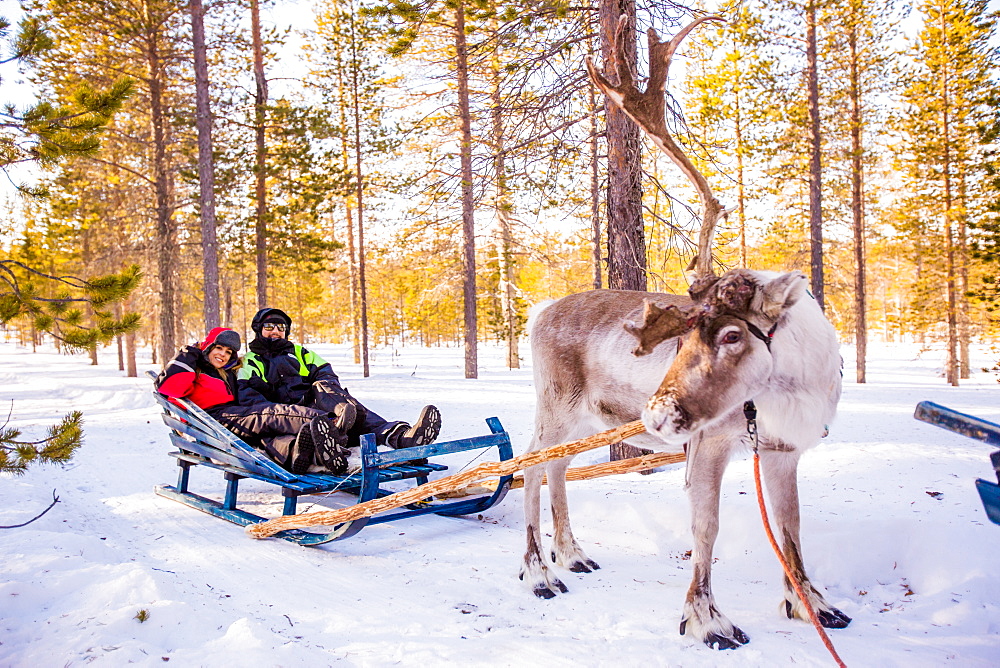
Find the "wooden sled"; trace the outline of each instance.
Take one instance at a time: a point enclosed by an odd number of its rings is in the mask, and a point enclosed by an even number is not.
[[[929,401],[923,401],[916,406],[914,418],[989,444],[1000,448],[1000,426],[992,422],[953,410]],[[1000,484],[977,478],[975,484],[989,519],[996,524],[1000,524]],[[996,450],[989,456],[999,483],[1000,481],[1000,450]]]
[[[313,474],[292,474],[234,435],[201,409],[187,401],[179,400],[183,408],[172,403],[154,389],[153,398],[163,409],[162,420],[171,429],[170,440],[178,450],[169,454],[177,460],[179,470],[177,486],[159,485],[154,488],[157,494],[242,526],[263,522],[268,519],[237,508],[238,482],[246,477],[279,486],[284,498],[283,515],[295,515],[298,496],[339,491],[356,495],[358,503],[392,494],[382,486],[391,481],[412,480],[418,485],[427,483],[429,474],[447,470],[447,466],[429,460],[443,455],[496,447],[499,459],[503,461],[513,457],[510,440],[496,416],[485,419],[492,434],[388,452],[377,452],[374,434],[365,434],[360,438],[362,470],[348,475]],[[500,502],[508,491],[512,476],[504,476],[495,491],[478,497],[446,502],[422,501],[395,512],[357,519],[335,526],[330,532],[319,533],[295,529],[280,532],[274,536],[305,546],[313,546],[353,536],[366,526],[432,513],[448,516],[478,513]],[[190,468],[198,465],[221,470],[227,483],[224,499],[220,502],[189,492]],[[150,370],[147,375],[155,381],[157,375]],[[417,464],[412,460],[428,460]]]

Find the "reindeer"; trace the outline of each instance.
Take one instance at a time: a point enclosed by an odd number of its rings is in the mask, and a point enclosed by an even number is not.
[[[529,452],[641,419],[648,432],[628,443],[660,451],[687,452],[686,488],[691,503],[693,577],[685,601],[680,628],[711,647],[726,650],[747,644],[749,637],[717,609],[711,587],[712,552],[718,531],[721,478],[733,452],[746,444],[748,425],[743,406],[751,401],[757,408],[758,445],[765,484],[784,554],[824,627],[845,628],[852,620],[828,603],[806,576],[800,550],[797,463],[802,452],[818,443],[833,419],[841,390],[841,363],[835,331],[807,290],[805,277],[800,271],[782,274],[736,269],[717,278],[712,269],[711,245],[717,220],[726,214],[703,177],[682,152],[666,129],[664,87],[672,55],[685,36],[702,22],[721,19],[709,16],[692,22],[667,43],[661,43],[655,31],[649,30],[650,77],[645,93],[638,91],[624,62],[624,17],[619,24],[616,42],[619,85],[613,85],[587,60],[589,74],[606,95],[622,108],[681,169],[699,192],[703,214],[690,297],[650,292],[598,290],[568,296],[547,307],[534,320],[531,337],[537,400],[535,430]],[[539,598],[551,598],[568,590],[543,558],[540,529],[540,490],[543,473],[548,474],[553,527],[552,562],[575,573],[587,573],[599,568],[574,539],[569,519],[565,477],[570,457],[531,468],[525,472],[526,550],[520,576]],[[788,617],[809,618],[786,576],[782,609]]]

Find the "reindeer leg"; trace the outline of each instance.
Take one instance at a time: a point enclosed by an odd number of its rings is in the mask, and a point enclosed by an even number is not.
[[[762,473],[771,506],[776,536],[781,536],[783,553],[792,573],[799,583],[816,613],[822,626],[826,628],[846,628],[852,619],[836,608],[827,603],[821,592],[816,589],[808,579],[801,556],[799,503],[797,487],[797,467],[799,453],[782,444],[777,447],[770,444],[762,444],[760,452]],[[781,608],[788,618],[798,618],[809,621],[808,613],[786,574],[783,579],[784,585],[784,599]]]
[[[527,546],[519,576],[521,580],[526,582],[537,597],[548,599],[555,597],[559,593],[564,593],[569,590],[552,572],[545,561],[541,550],[540,511],[540,498],[542,478],[545,473],[546,465],[537,465],[524,470],[524,508]]]
[[[694,544],[692,552],[693,578],[686,597],[680,629],[682,635],[689,633],[713,649],[735,649],[749,642],[749,637],[716,608],[711,586],[711,571],[714,545],[718,532],[720,487],[723,473],[728,462],[732,443],[739,439],[710,438],[695,436],[701,440],[694,448],[688,448],[688,494],[690,498]]]
[[[572,459],[568,457],[551,463],[548,470],[548,482],[554,529],[553,547],[551,556],[554,563],[576,573],[589,573],[601,567],[587,556],[576,541],[572,532],[569,516],[566,488],[566,471]]]

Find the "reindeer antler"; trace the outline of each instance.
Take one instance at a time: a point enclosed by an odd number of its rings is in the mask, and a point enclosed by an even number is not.
[[[717,222],[726,212],[714,195],[705,177],[694,166],[675,141],[667,129],[665,115],[665,85],[672,56],[683,39],[694,29],[703,23],[711,21],[725,21],[721,17],[712,15],[699,18],[691,22],[668,42],[661,42],[655,30],[651,28],[647,31],[650,66],[649,80],[645,92],[639,92],[625,58],[627,16],[620,17],[615,37],[615,69],[620,83],[616,86],[610,83],[596,68],[590,56],[586,57],[586,66],[593,81],[607,96],[643,129],[661,151],[673,160],[697,190],[703,206],[702,226],[699,234],[698,253],[694,262],[695,276],[700,279],[714,276],[711,251]]]
[[[681,336],[692,330],[696,323],[692,316],[696,313],[696,306],[690,306],[682,308],[675,304],[671,304],[661,307],[648,299],[644,299],[643,310],[643,320],[641,324],[637,324],[631,321],[626,321],[623,325],[624,329],[635,337],[638,343],[631,353],[637,357],[650,354],[660,343],[669,339]]]

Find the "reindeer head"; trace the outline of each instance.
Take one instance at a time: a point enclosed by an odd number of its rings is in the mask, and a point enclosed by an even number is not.
[[[697,287],[693,325],[657,392],[648,401],[642,417],[647,430],[674,445],[680,445],[690,440],[694,433],[740,409],[745,401],[752,399],[767,386],[774,368],[770,340],[786,311],[796,303],[806,290],[805,276],[799,271],[774,277],[743,269],[738,269]]]

